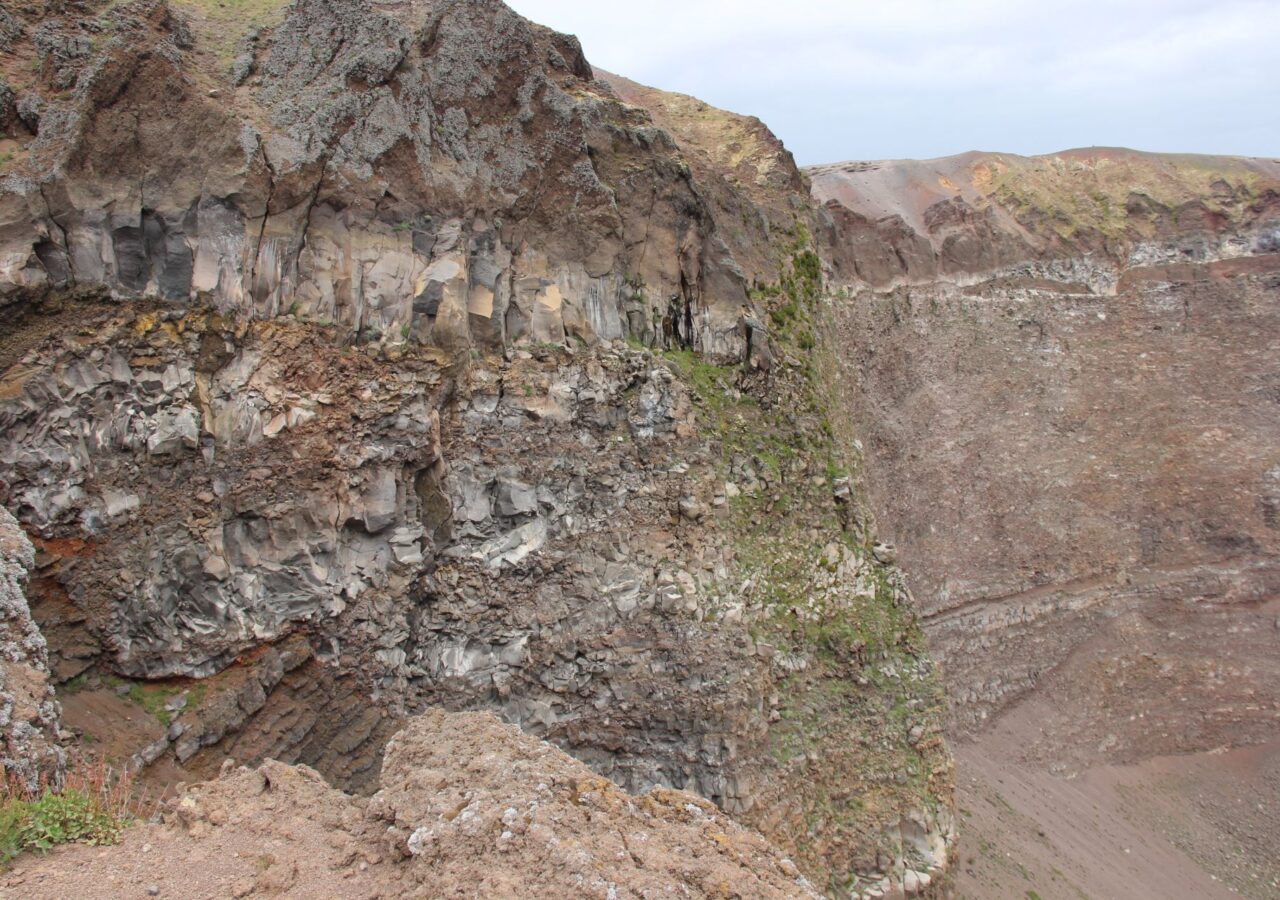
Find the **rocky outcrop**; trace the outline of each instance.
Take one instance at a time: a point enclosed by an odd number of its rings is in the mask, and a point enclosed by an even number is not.
[[[373,8],[353,0],[315,0],[282,8],[280,24],[251,38],[235,65],[234,85],[204,52],[220,38],[200,16],[153,0],[119,4],[71,2],[62,17],[19,18],[14,52],[39,62],[12,90],[40,115],[17,163],[0,184],[0,293],[68,285],[105,285],[116,295],[208,302],[225,315],[266,319],[287,313],[336,323],[356,341],[427,343],[445,348],[498,347],[514,339],[605,341],[624,337],[695,348],[710,356],[741,357],[746,343],[740,321],[747,285],[677,147],[639,108],[624,105],[594,77],[576,41],[527,23],[497,0],[464,4],[408,0]]]
[[[29,897],[114,897],[137,878],[141,888],[159,896],[417,897],[424,896],[738,897],[791,898],[819,896],[784,855],[695,795],[661,788],[633,797],[561,752],[486,714],[448,714],[438,711],[413,720],[390,742],[380,790],[366,802],[328,787],[313,770],[270,762],[255,770],[228,768],[219,780],[189,788],[166,806],[163,824],[136,827],[109,853],[78,847],[23,866],[6,881]],[[200,856],[222,860],[218,866],[192,868],[189,861]]]
[[[847,255],[848,301],[837,304],[846,402],[865,444],[872,501],[918,594],[933,648],[944,661],[958,734],[977,730],[1016,701],[1044,692],[1051,710],[1029,755],[1072,770],[1100,757],[1121,762],[1269,739],[1280,703],[1270,644],[1280,573],[1275,515],[1277,351],[1280,171],[1274,161],[1145,155],[1126,151],[1080,151],[1035,159],[979,154],[926,162],[824,167],[809,173],[835,219],[836,258]]]
[[[372,361],[324,346],[307,330],[266,324],[236,336],[236,326],[216,316],[114,315],[108,306],[91,323],[100,330],[90,345],[69,349],[57,339],[28,351],[6,380],[3,450],[8,501],[31,529],[47,537],[70,534],[94,543],[73,574],[60,580],[72,603],[106,627],[93,636],[111,655],[116,672],[144,677],[208,675],[223,668],[242,651],[284,635],[300,621],[335,616],[357,599],[389,598],[406,590],[429,541],[418,486],[440,471],[439,420],[432,394],[442,383],[437,369],[404,370],[384,386]],[[72,677],[89,662],[59,659],[62,677]],[[361,423],[377,434],[377,445],[363,441]],[[299,394],[303,381],[316,388]]]
[[[31,615],[23,589],[34,561],[33,548],[18,524],[6,509],[0,506],[0,745],[4,778],[26,790],[35,790],[43,783],[58,783],[65,763],[65,754],[58,741],[60,711],[50,678],[45,640]]]
[[[309,762],[341,788],[372,790],[392,731],[425,709],[486,710],[560,746],[627,790],[691,789],[775,841],[811,881],[831,893],[876,895],[937,877],[954,841],[951,761],[941,737],[943,698],[905,586],[862,507],[852,436],[831,421],[822,302],[826,288],[799,172],[763,125],[617,81],[596,81],[575,41],[525,22],[500,3],[312,1],[275,6],[254,32],[206,4],[84,2],[16,16],[14,103],[40,114],[7,126],[18,149],[0,183],[0,491],[41,549],[30,592],[60,683],[138,701],[157,725],[128,755],[160,772],[208,775],[227,757]]]
[[[1280,165],[1275,160],[1150,154],[1121,149],[1095,148],[1029,158],[1006,154],[974,153],[926,161],[903,160],[833,164],[809,168],[813,195],[831,218],[826,235],[831,262],[840,280],[885,289],[902,284],[979,283],[998,273],[1034,287],[1037,280],[1075,292],[1113,293],[1124,270],[1166,263],[1195,262],[1273,252],[1279,247],[1275,224],[1280,217]]]
[[[1052,700],[1026,753],[1059,768],[1261,740],[1273,732],[1280,680],[1268,649],[1278,589],[1275,306],[1280,265],[1280,171],[1274,161],[1155,156],[1101,149],[1030,159],[981,153],[924,162],[843,164],[802,172],[764,124],[592,70],[576,41],[527,22],[496,0],[308,0],[243,10],[181,0],[67,0],[0,15],[0,494],[36,543],[30,605],[49,640],[53,680],[141,697],[156,722],[134,759],[208,775],[227,757],[307,762],[342,788],[373,790],[390,734],[424,709],[486,710],[566,750],[627,790],[690,789],[767,835],[824,892],[873,898],[934,890],[955,844],[951,761],[942,741],[943,695],[898,557],[920,597],[929,638],[946,665],[956,734],[968,734],[1037,690]],[[429,742],[450,725],[435,711],[430,739],[415,730],[412,773],[394,748],[373,810],[399,850],[446,861],[476,849],[458,822],[477,797],[455,796]],[[593,886],[584,853],[536,858],[558,893]],[[357,807],[278,767],[245,783],[291,778],[341,819]],[[466,818],[515,848],[524,835],[485,802]],[[655,870],[641,848],[596,838],[643,882]],[[591,803],[630,817],[640,807],[595,776]],[[394,876],[402,886],[438,877],[410,861]],[[56,728],[56,708],[36,704],[39,727]],[[504,729],[468,719],[489,742]]]
[[[671,135],[692,171],[694,180],[720,226],[718,232],[753,287],[759,289],[775,281],[778,275],[777,242],[793,237],[797,222],[810,223],[809,184],[785,146],[760,119],[721,110],[691,96],[653,89],[618,75],[595,69],[596,76],[608,84],[623,101],[647,111],[656,125]]]
[[[586,351],[543,346],[456,365],[435,350],[358,349],[335,341],[332,331],[285,320],[234,328],[214,313],[171,315],[115,307],[52,303],[34,311],[24,333],[36,340],[11,369],[3,405],[7,488],[45,547],[37,611],[55,635],[55,667],[66,679],[85,669],[169,680],[181,695],[164,738],[139,751],[142,762],[168,757],[199,774],[225,758],[283,757],[313,763],[341,785],[370,786],[377,775],[382,745],[401,716],[428,706],[493,709],[532,733],[552,739],[621,784],[640,791],[654,784],[694,789],[779,840],[809,872],[867,883],[945,863],[950,767],[940,736],[941,699],[902,581],[869,548],[874,539],[852,510],[839,448],[821,429],[818,409],[768,399],[776,392],[811,390],[798,370],[776,377],[764,401],[751,393],[745,370],[618,345]],[[188,408],[198,436],[192,444],[155,437]],[[945,850],[905,837],[897,823],[911,815]],[[197,690],[184,679],[211,675]]]

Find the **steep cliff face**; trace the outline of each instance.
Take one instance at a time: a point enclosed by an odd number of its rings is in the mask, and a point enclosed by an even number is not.
[[[786,237],[799,219],[811,223],[812,210],[808,201],[808,184],[785,145],[758,119],[718,109],[694,97],[654,89],[597,69],[596,74],[625,102],[645,109],[658,127],[672,135],[720,225],[719,232],[753,286],[759,287],[777,280],[777,259],[770,246],[781,236]]]
[[[303,761],[344,789],[373,789],[390,735],[424,709],[486,710],[556,744],[627,789],[689,788],[766,834],[820,890],[869,898],[926,892],[953,856],[953,764],[942,741],[943,693],[924,639],[944,661],[955,736],[997,735],[1000,759],[1056,772],[1273,740],[1280,702],[1274,632],[1278,606],[1280,163],[1083,150],[1031,159],[980,153],[933,161],[842,164],[802,172],[764,124],[591,69],[576,41],[525,21],[498,2],[306,0],[233,6],[194,0],[51,0],[0,10],[0,497],[32,538],[3,538],[12,610],[30,666],[10,651],[1,688],[12,697],[6,767],[28,781],[61,764],[42,653],[20,609],[22,572],[71,728],[88,733],[132,701],[149,726],[102,749],[176,779],[214,775],[223,759]]]
[[[6,38],[8,129],[17,140],[6,165],[1,283],[6,292],[43,285],[107,285],[115,294],[210,304],[223,313],[266,319],[284,313],[337,323],[356,340],[397,343],[412,340],[450,348],[501,347],[508,338],[607,340],[629,336],[733,358],[745,341],[739,321],[746,285],[669,136],[596,82],[576,42],[526,22],[500,3],[396,2],[373,7],[349,0],[272,5],[274,26],[264,32],[209,17],[202,4],[99,3],[90,1],[20,9]],[[244,33],[234,61],[217,52],[235,29]]]
[[[165,701],[167,732],[136,751],[142,761],[168,759],[206,775],[224,758],[284,757],[314,764],[344,786],[364,786],[376,776],[382,746],[402,715],[429,705],[489,709],[563,746],[625,786],[664,784],[693,788],[781,842],[814,877],[841,884],[939,868],[948,854],[950,763],[941,741],[941,696],[900,575],[877,559],[851,497],[840,447],[825,433],[808,378],[789,364],[765,388],[740,368],[618,344],[586,352],[539,344],[452,367],[429,347],[382,354],[344,344],[329,330],[283,319],[234,328],[216,315],[57,301],[27,311],[30,345],[5,382],[5,480],[14,506],[66,513],[34,528],[44,554],[32,596],[54,648],[55,671],[82,693],[129,675],[143,696]],[[196,438],[170,437],[169,422],[186,414]]]
[[[1277,293],[1280,275],[1280,165],[1273,161],[1153,156],[1124,151],[1078,151],[1036,160],[977,154],[945,160],[824,167],[813,171],[814,190],[837,222],[835,258],[853,259],[850,301],[840,304],[849,408],[864,431],[874,503],[914,580],[936,649],[946,662],[959,727],[967,730],[1021,695],[1068,658],[1108,633],[1132,643],[1112,677],[1099,682],[1080,672],[1080,699],[1043,740],[1062,753],[1083,734],[1106,745],[1109,758],[1212,747],[1225,732],[1250,741],[1274,730],[1276,672],[1267,608],[1280,586],[1276,517],[1277,430],[1275,385],[1280,382]],[[1119,702],[1168,723],[1154,734],[1148,722],[1092,715]],[[1232,666],[1234,676],[1204,681],[1204,667]],[[1152,682],[1153,691],[1123,689],[1116,681]],[[867,241],[885,249],[879,258],[862,251]]]
[[[942,694],[905,586],[861,509],[853,440],[829,412],[823,277],[800,173],[760,124],[595,80],[574,40],[539,29],[496,2],[363,4],[310,0],[237,24],[204,3],[54,4],[9,17],[7,71],[12,103],[1,203],[0,494],[33,536],[39,553],[30,595],[72,712],[132,697],[157,721],[125,754],[181,777],[212,774],[226,756],[306,762],[346,789],[374,786],[387,740],[406,717],[430,707],[492,710],[634,791],[657,785],[693,789],[775,841],[821,889],[856,894],[922,889],[945,868],[953,838],[951,760],[941,740]],[[756,178],[720,153],[721,127],[753,140]]]
[[[864,443],[870,496],[884,537],[895,542],[948,687],[967,817],[959,891],[974,897],[1228,895],[1222,884],[1251,897],[1274,895],[1274,827],[1240,820],[1235,810],[1272,808],[1280,687],[1275,627],[1280,613],[1280,533],[1277,529],[1280,353],[1280,163],[1270,160],[1151,155],[1119,150],[1088,150],[1032,159],[982,153],[932,161],[847,164],[810,169],[814,195],[831,217],[829,258],[846,290],[835,306],[842,403]]]

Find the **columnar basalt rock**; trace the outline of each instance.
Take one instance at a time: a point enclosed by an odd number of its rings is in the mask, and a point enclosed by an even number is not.
[[[9,770],[28,783],[59,768],[58,713],[45,680],[83,687],[125,677],[168,702],[134,759],[211,775],[226,757],[304,761],[344,788],[372,789],[391,733],[424,709],[487,710],[569,751],[626,789],[690,788],[766,834],[823,891],[872,898],[933,891],[955,846],[952,763],[942,740],[943,696],[906,583],[911,580],[951,689],[954,733],[965,736],[1040,689],[1059,699],[1026,754],[1061,768],[1262,740],[1273,734],[1279,679],[1270,650],[1277,592],[1276,296],[1280,295],[1280,167],[1269,161],[1078,151],[1034,159],[995,155],[819,167],[803,174],[764,124],[591,69],[577,41],[525,21],[497,0],[313,0],[261,4],[234,21],[224,7],[178,0],[61,0],[0,11],[0,493],[37,546],[0,520],[9,641],[0,708]],[[440,849],[417,808],[383,796],[376,804],[414,856]],[[49,639],[48,660],[21,593],[30,567],[30,606]]]
[[[43,110],[33,136],[24,136],[24,156],[0,182],[0,294],[46,285],[106,285],[114,294],[210,303],[226,315],[264,319],[287,313],[337,323],[358,341],[426,343],[446,348],[499,347],[513,339],[606,341],[622,337],[695,348],[712,357],[740,357],[745,349],[739,311],[748,302],[745,279],[675,144],[640,109],[622,104],[593,74],[575,40],[527,23],[497,0],[464,4],[418,0],[372,8],[352,0],[315,0],[285,8],[278,26],[256,39],[239,87],[213,87],[187,20],[161,1],[145,0],[109,7],[86,0],[38,23],[20,18],[16,44],[40,62],[38,78],[27,72],[19,95]]]

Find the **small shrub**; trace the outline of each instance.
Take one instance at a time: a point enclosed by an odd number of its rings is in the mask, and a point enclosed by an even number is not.
[[[135,806],[132,796],[133,778],[131,773],[117,773],[105,764],[80,762],[68,772],[61,786],[56,788],[43,782],[35,791],[30,790],[11,775],[0,788],[0,864],[6,864],[21,852],[28,850],[44,851],[61,844],[76,842],[98,845],[115,843],[124,827],[134,818]]]
[[[784,327],[798,318],[800,313],[798,303],[793,300],[770,311],[770,316],[775,325],[779,327]]]

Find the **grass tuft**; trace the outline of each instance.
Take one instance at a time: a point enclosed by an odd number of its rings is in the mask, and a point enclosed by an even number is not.
[[[105,764],[80,761],[68,772],[60,786],[55,787],[43,781],[33,792],[11,775],[0,788],[0,864],[6,864],[23,851],[46,851],[58,845],[77,842],[93,845],[113,844],[118,840],[122,831],[136,816],[132,772],[119,772]]]

